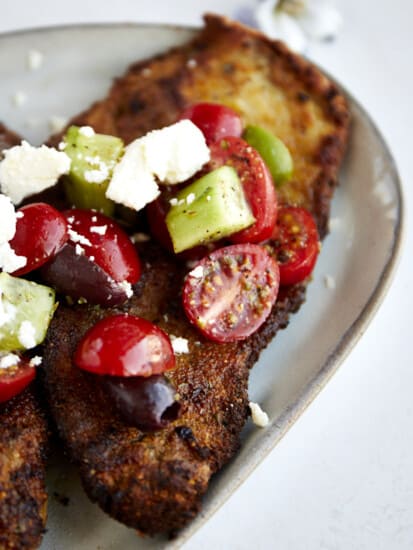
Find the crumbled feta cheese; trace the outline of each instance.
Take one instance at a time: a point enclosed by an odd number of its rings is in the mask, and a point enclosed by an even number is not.
[[[252,420],[255,425],[262,428],[266,427],[268,425],[269,421],[268,415],[261,408],[259,404],[253,402],[249,402],[249,406],[251,411]]]
[[[39,366],[42,364],[42,360],[43,360],[41,356],[33,356],[28,364],[33,367]]]
[[[94,226],[90,227],[90,232],[95,233],[101,235],[105,235],[107,230],[107,225],[102,225],[104,226]]]
[[[190,193],[186,198],[186,203],[189,205],[193,203],[195,199],[196,198],[194,193]]]
[[[211,196],[209,195],[207,195],[206,200],[209,201],[211,200]]]
[[[28,68],[32,71],[39,69],[42,66],[44,58],[43,54],[39,51],[34,49],[30,49],[27,55],[27,62]]]
[[[44,190],[54,185],[60,176],[69,172],[71,162],[69,157],[64,153],[43,145],[37,148],[32,146],[24,140],[21,145],[13,147],[4,151],[5,158],[0,163],[0,181],[1,189],[4,194],[8,195],[14,204],[18,204],[26,197]]]
[[[27,99],[27,95],[25,92],[21,91],[16,91],[12,98],[13,103],[16,107],[20,107],[24,105],[26,103]]]
[[[68,122],[68,119],[65,117],[57,115],[54,115],[50,117],[48,122],[50,130],[52,133],[56,133],[60,132],[64,129]],[[59,143],[59,150],[63,150],[62,149]]]
[[[84,136],[87,137],[91,137],[95,135],[95,132],[93,128],[89,126],[83,126],[79,128],[79,133]]]
[[[171,206],[179,205],[178,204],[178,199],[174,197],[175,198],[171,198],[169,201]]]
[[[0,243],[0,267],[4,272],[11,273],[23,267],[27,264],[27,258],[23,256],[17,255],[11,247],[9,243]]]
[[[34,325],[30,321],[26,320],[21,323],[18,334],[19,341],[24,348],[28,349],[32,348],[36,346],[36,342],[35,335],[36,331]]]
[[[132,242],[135,243],[147,242],[151,240],[151,239],[150,235],[140,232],[138,232],[130,236]]]
[[[78,244],[76,244],[75,247],[75,254],[80,256],[85,254],[85,251],[83,247]]]
[[[66,149],[67,145],[67,143],[63,141],[62,141],[58,144],[58,148],[60,151],[64,151]]]
[[[92,183],[102,183],[108,178],[109,174],[109,170],[107,166],[104,166],[98,169],[86,170],[84,173],[84,177],[87,182]]]
[[[9,353],[0,357],[0,369],[6,369],[16,365],[20,362],[20,358],[17,354]]]
[[[4,243],[9,241],[14,237],[16,230],[16,214],[15,209],[9,197],[3,194],[0,194],[0,243]]]
[[[157,198],[160,193],[158,186],[153,175],[147,166],[140,139],[139,138],[126,147],[125,153],[114,169],[112,178],[106,191],[106,197],[116,202],[124,205],[137,211],[141,210],[144,206]]]
[[[78,233],[70,227],[68,230],[69,239],[74,243],[78,243],[87,246],[92,246],[92,244],[90,240],[86,237]]]
[[[202,278],[204,273],[203,267],[202,265],[198,265],[196,268],[189,272],[189,276],[196,278]]]
[[[134,295],[131,283],[130,283],[126,280],[119,283],[118,283],[119,285],[124,291],[128,299],[129,298],[130,298]]]
[[[329,289],[334,289],[336,286],[335,279],[330,275],[326,275],[324,276],[324,280],[325,286]]]
[[[148,169],[163,183],[175,184],[185,181],[197,172],[210,159],[210,152],[205,140],[204,136],[199,128],[189,120],[183,120],[167,127],[150,132],[138,140],[142,143],[144,154]]]
[[[173,336],[175,335],[170,335],[171,342],[173,350],[175,354],[184,354],[189,353],[188,340],[185,338],[179,337]]]

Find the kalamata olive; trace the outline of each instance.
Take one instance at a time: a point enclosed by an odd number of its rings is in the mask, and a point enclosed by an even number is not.
[[[85,255],[77,253],[75,246],[71,244],[67,243],[62,249],[54,258],[41,268],[41,273],[43,281],[50,285],[59,292],[75,299],[84,298],[90,303],[111,306],[120,304],[128,299],[127,292],[125,288],[115,281],[99,266],[95,262]]]
[[[181,410],[181,404],[176,399],[176,391],[163,375],[155,375],[148,377],[116,377],[108,376],[102,377],[102,382],[120,414],[126,423],[135,426],[144,431],[156,431],[164,428],[171,422],[177,419]]]

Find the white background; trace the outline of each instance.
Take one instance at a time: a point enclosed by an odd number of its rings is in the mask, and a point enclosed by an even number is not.
[[[411,358],[413,289],[413,239],[407,222],[403,255],[392,287],[384,303],[366,333],[330,383],[269,456],[228,502],[187,544],[186,549],[327,549],[413,549],[413,362]],[[344,17],[344,26],[338,40],[331,44],[312,45],[309,56],[339,79],[368,110],[385,136],[396,159],[403,182],[407,214],[412,203],[413,153],[413,72],[412,68],[413,44],[412,32],[413,4],[410,0],[375,1],[371,0],[339,0],[338,4]],[[127,21],[199,23],[201,13],[208,10],[244,18],[258,2],[237,0],[158,0],[154,1],[122,0],[73,0],[66,2],[51,0],[1,0],[0,31],[72,22]]]

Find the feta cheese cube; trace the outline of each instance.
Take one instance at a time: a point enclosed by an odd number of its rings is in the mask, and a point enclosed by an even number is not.
[[[14,204],[18,204],[26,197],[44,190],[54,185],[60,176],[69,173],[71,161],[69,157],[64,153],[43,145],[37,148],[31,146],[27,141],[22,141],[21,145],[12,147],[4,152],[5,158],[0,163],[0,183],[1,189],[4,194],[8,195]]]
[[[249,406],[251,411],[252,420],[255,425],[262,428],[266,427],[268,425],[269,421],[268,415],[261,408],[259,404],[253,402],[249,402]]]
[[[189,353],[189,350],[188,341],[186,338],[174,336],[175,335],[170,335],[171,342],[173,350],[175,354],[184,354]]]

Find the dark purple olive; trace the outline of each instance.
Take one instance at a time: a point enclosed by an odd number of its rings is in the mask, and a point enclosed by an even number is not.
[[[135,426],[144,431],[155,431],[165,428],[172,421],[177,419],[181,410],[181,405],[176,399],[176,391],[163,375],[154,375],[149,377],[102,377],[103,384],[112,399],[117,409],[126,423]]]
[[[53,287],[56,291],[69,296],[75,299],[84,298],[90,303],[106,306],[111,306],[120,304],[126,301],[128,297],[124,288],[115,281],[99,266],[94,261],[84,254],[78,254],[75,247],[68,242],[55,257],[41,268],[41,274],[43,281]]]

